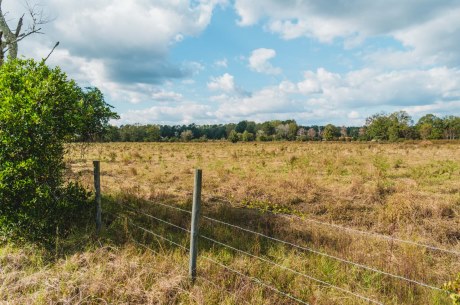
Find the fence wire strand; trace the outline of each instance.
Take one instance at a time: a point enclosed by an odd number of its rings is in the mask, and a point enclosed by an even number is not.
[[[277,289],[269,285],[254,277],[248,276],[225,265],[224,265],[217,261],[207,256],[201,256],[205,259],[221,266],[222,267],[239,275],[247,278],[261,285],[282,295],[302,304],[309,305],[310,304]],[[132,225],[152,235],[168,242],[180,248],[185,251],[188,251],[189,249],[171,240],[153,232],[152,231],[137,225],[130,221]],[[158,254],[158,252],[143,244],[133,239],[132,239],[135,243],[144,248],[152,252]],[[224,290],[228,293],[232,295],[237,299],[241,298],[231,291]],[[209,280],[199,275],[199,277],[216,286],[216,284]],[[250,304],[250,303],[244,300],[245,304]],[[172,225],[171,223],[168,224]]]
[[[187,251],[190,250],[186,247],[163,236],[145,228],[137,225],[132,222],[131,223],[132,225],[152,235],[170,243],[181,248],[182,249]]]
[[[151,203],[165,207],[173,209],[190,214],[192,214],[192,212],[188,210],[183,209],[172,205],[170,205],[155,201],[144,199],[146,202]]]
[[[259,284],[260,285],[277,293],[304,305],[310,305],[310,304],[304,301],[284,292],[276,288],[269,285],[257,278],[250,276],[247,275],[241,272],[231,268],[207,256],[202,255],[201,257],[209,261],[222,267],[223,268],[248,279]]]
[[[179,229],[185,232],[190,233],[190,230],[187,229],[172,223],[164,220],[160,218],[154,216],[150,214],[140,211],[136,211],[129,208],[127,209],[131,211],[134,213],[139,213],[143,215],[156,220],[163,223],[175,228]]]
[[[398,275],[393,274],[388,272],[371,267],[348,260],[344,259],[322,252],[306,247],[302,246],[279,239],[266,235],[262,233],[253,231],[248,229],[219,220],[206,216],[202,216],[204,219],[234,228],[250,233],[281,243],[287,245],[291,246],[298,249],[306,251],[345,263],[368,270],[374,272],[408,282],[421,286],[435,290],[440,291],[444,291],[437,287],[414,280]]]
[[[311,276],[300,272],[293,269],[256,255],[250,253],[220,242],[214,239],[208,237],[204,235],[199,236],[203,238],[214,243],[230,249],[241,253],[253,258],[255,258],[267,263],[271,264],[280,268],[294,273],[300,276],[302,276],[308,279],[329,287],[354,296],[363,300],[376,304],[383,305],[383,303],[374,300],[369,298],[353,292],[324,281]]]
[[[421,282],[387,272],[371,267],[344,259],[319,251],[283,240],[269,236],[259,232],[253,231],[243,227],[235,225],[206,216],[201,216],[207,220],[241,230],[250,233],[302,250],[326,257],[374,272],[418,285],[427,288],[443,292],[443,290],[437,287]],[[236,248],[203,235],[199,235],[204,239],[260,260],[278,267],[292,272],[311,280],[372,303],[377,304],[382,304],[382,303],[345,289],[313,277],[259,256],[254,255],[245,251]],[[385,238],[392,240],[414,244],[419,246],[423,246],[432,249],[457,254],[457,252],[443,249],[427,245],[370,232],[366,232],[337,225],[318,221],[311,219],[306,219],[296,215],[280,214],[276,214],[285,217],[295,217],[322,225],[326,225],[347,230],[354,232]],[[190,233],[190,230],[177,225],[139,210],[135,210],[129,207],[123,206],[133,213],[138,213],[188,233]],[[181,248],[182,249],[188,251],[189,249],[163,236],[136,224],[129,220],[134,226],[154,236]],[[145,201],[191,214],[190,211],[177,207],[149,200]],[[136,243],[148,249],[151,249],[137,242]]]
[[[391,241],[408,244],[415,246],[422,247],[433,251],[437,251],[451,254],[455,255],[460,256],[460,251],[448,249],[437,247],[433,245],[408,240],[373,232],[364,231],[348,227],[327,222],[324,222],[314,219],[303,216],[293,215],[295,214],[277,213],[263,210],[263,211],[271,214],[288,218],[296,218],[304,221],[313,223],[319,225],[330,227],[335,229],[339,229],[359,234],[385,239]],[[229,199],[225,197],[219,196],[205,196],[212,200],[216,200],[228,203],[234,206],[235,203]],[[246,208],[243,204],[236,207]]]

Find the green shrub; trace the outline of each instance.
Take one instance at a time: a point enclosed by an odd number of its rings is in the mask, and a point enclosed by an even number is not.
[[[445,284],[443,288],[449,293],[450,298],[451,298],[454,305],[459,305],[460,303],[460,273],[457,277],[457,279],[453,281],[449,281],[449,282]]]
[[[84,125],[81,118],[86,118],[82,100],[83,92],[74,81],[68,80],[65,74],[59,68],[51,69],[42,62],[38,63],[32,60],[11,60],[0,67],[0,198],[0,233],[4,239],[17,238],[48,243],[54,241],[56,232],[64,235],[89,211],[88,194],[79,185],[64,182],[64,143],[73,138]]]

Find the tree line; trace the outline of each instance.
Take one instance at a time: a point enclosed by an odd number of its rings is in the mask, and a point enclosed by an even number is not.
[[[144,125],[136,124],[132,125],[108,126],[102,140],[108,142],[163,142],[223,140],[234,142],[242,141],[246,142],[253,141],[319,141],[323,140],[330,141],[391,141],[423,139],[427,140],[446,139],[460,139],[460,117],[451,115],[441,118],[432,114],[428,114],[422,117],[415,124],[409,114],[403,110],[389,114],[379,112],[367,118],[364,126],[359,127],[349,126],[337,126],[329,124],[323,126],[317,125],[306,126],[297,124],[296,120],[273,120],[260,123],[244,120],[238,123],[203,125],[192,124],[186,125],[164,125],[150,124]]]

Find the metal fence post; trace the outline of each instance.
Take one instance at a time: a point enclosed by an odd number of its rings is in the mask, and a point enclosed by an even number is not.
[[[94,181],[95,193],[96,213],[96,232],[99,233],[101,229],[101,195],[100,174],[100,161],[93,161],[94,169]]]
[[[190,252],[189,275],[193,283],[196,277],[197,253],[197,245],[199,233],[199,226],[198,226],[200,210],[201,202],[202,175],[202,169],[196,169],[195,174],[193,200],[192,214],[190,240]]]

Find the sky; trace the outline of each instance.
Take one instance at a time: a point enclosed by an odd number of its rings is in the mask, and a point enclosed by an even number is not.
[[[416,120],[429,112],[439,116],[460,115],[460,0],[327,0],[129,0],[28,0],[50,20],[43,27],[42,34],[29,37],[20,43],[19,52],[21,56],[39,59],[46,57],[56,42],[61,42],[46,63],[59,67],[83,87],[96,86],[104,93],[106,100],[122,117],[112,124],[207,124],[237,122],[244,120],[257,121],[295,119],[300,125],[329,124],[361,126],[367,117],[380,112],[406,111]],[[12,27],[26,10],[25,0],[3,0],[3,8]]]

